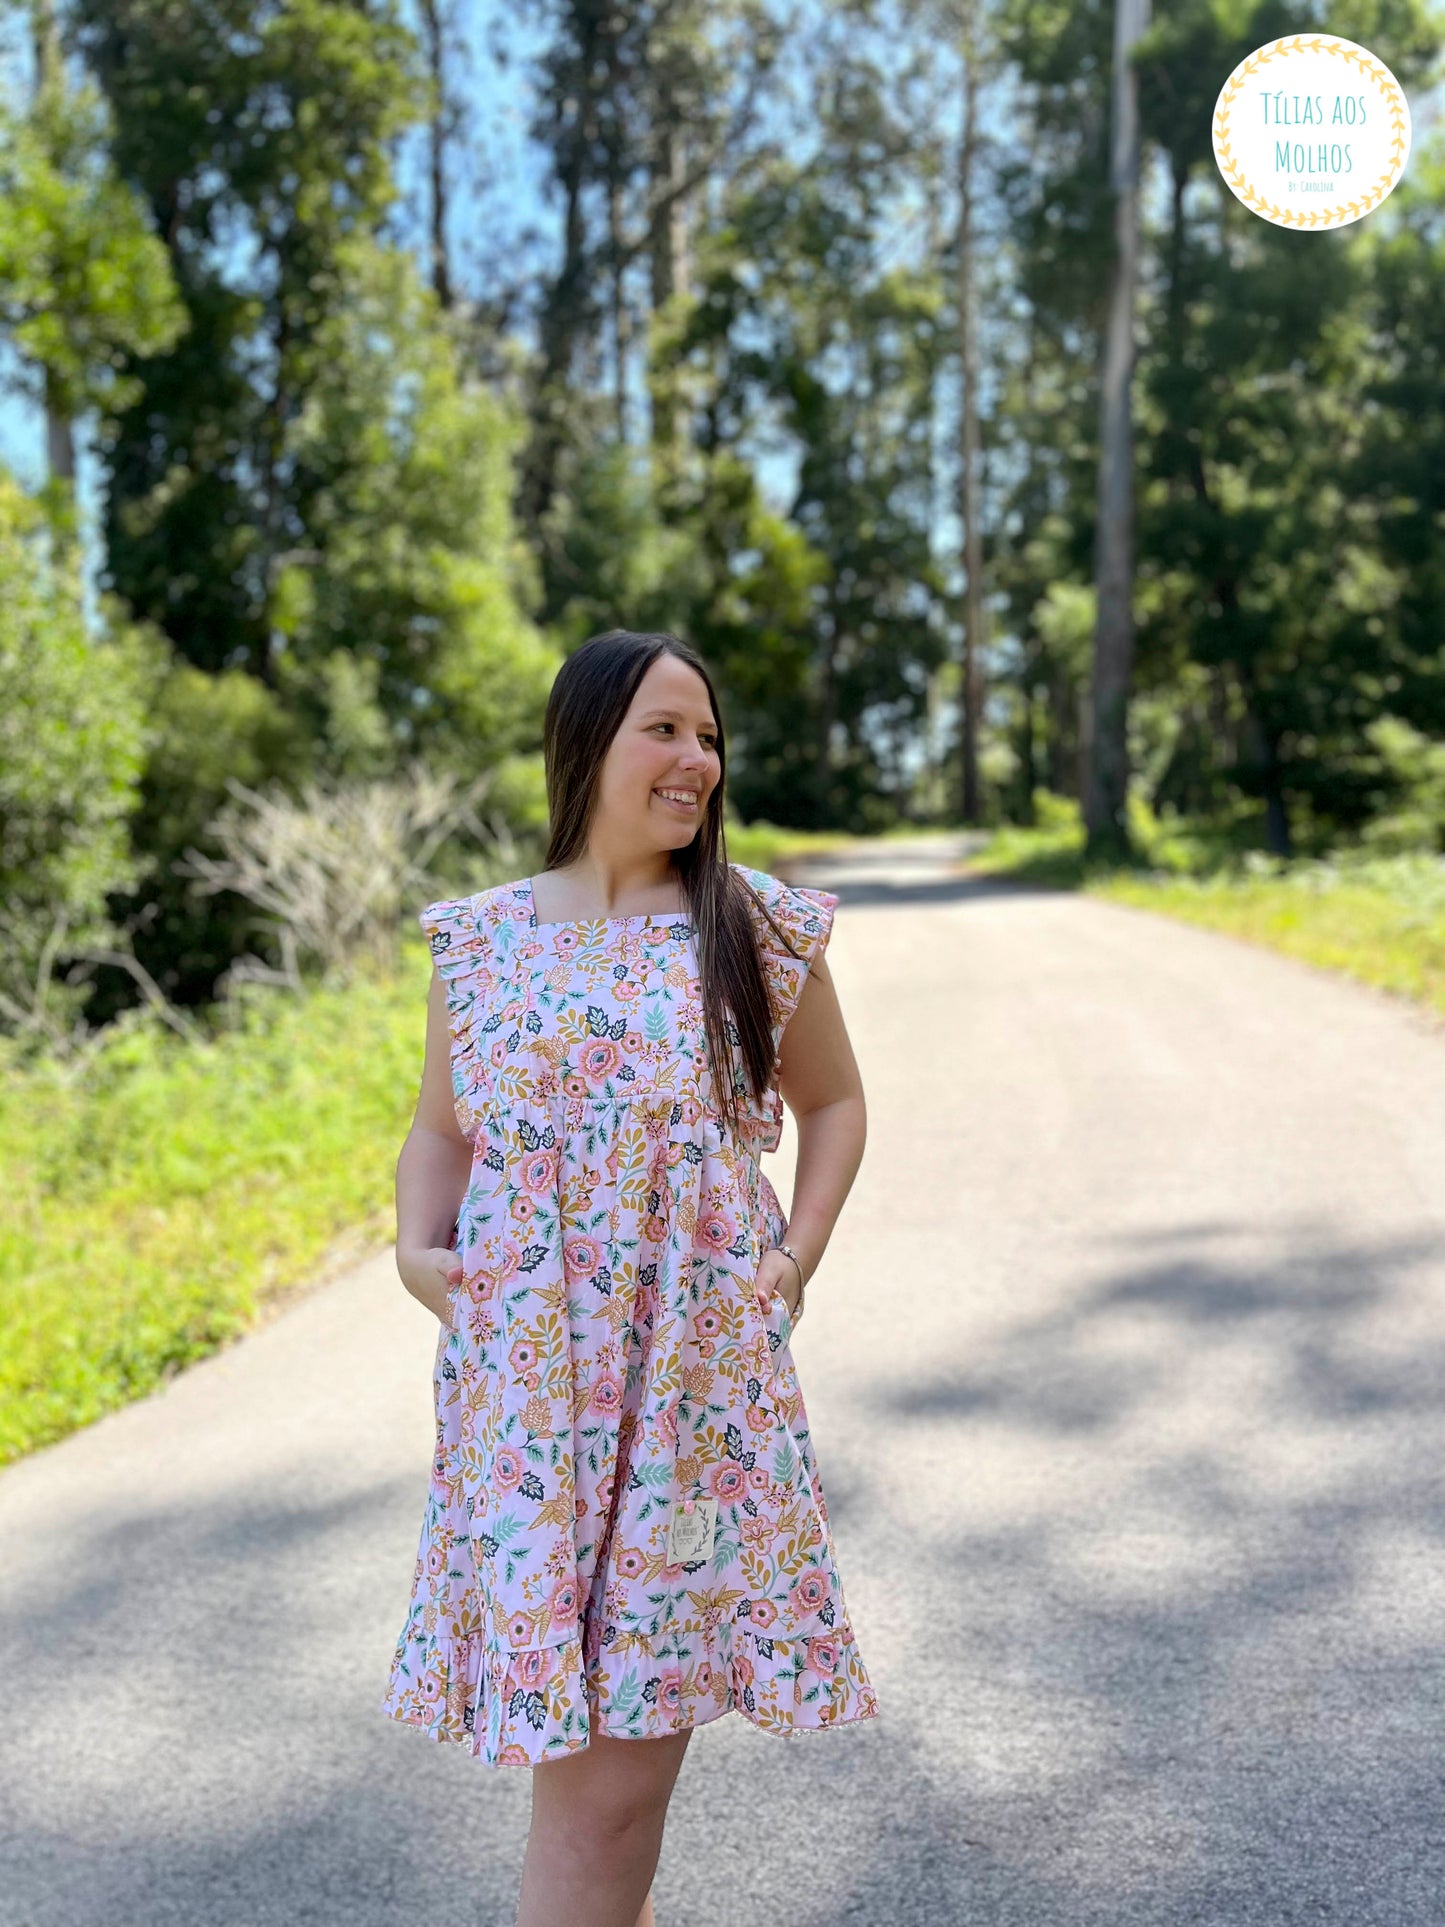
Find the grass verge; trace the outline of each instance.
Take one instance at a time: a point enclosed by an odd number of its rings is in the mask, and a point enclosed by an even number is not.
[[[411,1119],[423,1052],[428,954],[418,938],[398,978],[251,1002],[233,1029],[199,1045],[142,1026],[116,1034],[77,1074],[52,1065],[6,1069],[0,1084],[0,1149],[9,1206],[0,1235],[0,1465],[45,1445],[159,1386],[172,1374],[250,1327],[265,1302],[312,1280],[339,1243],[383,1245],[393,1237],[395,1158]]]
[[[1050,887],[1070,888],[1180,919],[1273,949],[1413,1001],[1445,1018],[1445,858],[1426,854],[1379,856],[1362,850],[1287,862],[1243,846],[1253,827],[1243,823],[1205,828],[1160,823],[1138,810],[1131,825],[1142,859],[1134,866],[1087,866],[1077,805],[1043,797],[1039,827],[1001,829],[967,866],[972,874],[991,874]]]

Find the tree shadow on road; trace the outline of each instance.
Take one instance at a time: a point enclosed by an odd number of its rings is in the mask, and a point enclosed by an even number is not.
[[[874,1390],[864,1407],[905,1466],[925,1443],[942,1494],[929,1530],[927,1492],[888,1495],[889,1464],[881,1466],[872,1517],[899,1519],[892,1545],[919,1629],[908,1650],[935,1659],[878,1689],[956,1734],[953,1817],[984,1849],[955,1859],[965,1898],[950,1918],[1004,1924],[1347,1921],[1354,1927],[1397,1927],[1436,1920],[1445,1880],[1441,1742],[1445,1729],[1445,1341],[1429,1309],[1445,1276],[1445,1246],[1428,1233],[1365,1242],[1295,1225],[1267,1267],[1230,1258],[1228,1225],[1117,1239],[1126,1258],[1055,1293],[1056,1310],[1021,1318],[983,1349]],[[884,1919],[882,1880],[856,1917]]]

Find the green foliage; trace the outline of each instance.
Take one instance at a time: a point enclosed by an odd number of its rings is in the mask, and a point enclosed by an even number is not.
[[[95,87],[44,87],[27,113],[6,102],[0,109],[0,320],[20,358],[46,372],[50,400],[71,416],[91,405],[109,413],[136,400],[139,386],[121,372],[129,359],[148,356],[173,345],[186,324],[164,247],[152,230],[143,199],[117,176],[110,159],[111,120]]]
[[[0,1164],[6,1172],[7,1210],[0,1226],[0,1463],[52,1441],[153,1388],[175,1371],[245,1331],[264,1300],[311,1277],[335,1239],[360,1231],[380,1246],[393,1237],[392,1194],[397,1146],[407,1130],[421,1068],[428,959],[417,943],[398,979],[361,978],[347,989],[295,999],[255,998],[237,1007],[234,1028],[190,1045],[138,1017],[122,1022],[78,1077],[45,1062],[23,1070],[10,1058],[0,1079]]]
[[[1131,751],[1154,806],[1228,819],[1240,804],[1264,806],[1268,842],[1280,853],[1352,839],[1377,807],[1384,784],[1366,731],[1384,709],[1436,741],[1445,729],[1445,663],[1438,637],[1445,398],[1440,386],[1442,240],[1437,217],[1442,155],[1419,135],[1406,178],[1377,215],[1340,232],[1302,238],[1259,220],[1233,200],[1215,167],[1208,132],[1217,85],[1244,54],[1281,31],[1271,8],[1205,0],[1157,15],[1138,54],[1146,162],[1163,159],[1165,194],[1148,197],[1135,402],[1138,656]],[[993,432],[1013,454],[1016,475],[1000,515],[1021,521],[1000,567],[1018,634],[1017,671],[1046,701],[1014,699],[1011,726],[1026,764],[1011,804],[1021,817],[1035,782],[1078,790],[1077,718],[1085,665],[1057,662],[1043,621],[1061,579],[1092,580],[1097,450],[1093,443],[1103,297],[1112,250],[1107,171],[1110,6],[1059,7],[1011,0],[1000,16],[1005,48],[1025,81],[1021,112],[1032,133],[1001,177],[1028,303],[1028,340]],[[1407,85],[1424,80],[1439,53],[1440,26],[1416,2],[1322,24],[1368,43]]]
[[[1388,784],[1386,808],[1364,826],[1360,839],[1368,848],[1381,854],[1431,850],[1445,852],[1445,742],[1432,741],[1398,717],[1385,715],[1366,725],[1365,735],[1377,753]]]
[[[426,89],[413,41],[389,4],[360,8],[344,0],[295,0],[281,8],[256,0],[224,0],[214,8],[177,7],[168,0],[78,0],[67,16],[71,37],[107,98],[114,121],[114,166],[153,211],[186,307],[189,329],[171,351],[125,368],[140,392],[111,429],[107,546],[114,587],[200,668],[243,667],[265,680],[270,674],[276,577],[294,551],[313,548],[309,481],[288,460],[287,433],[324,370],[326,324],[348,300],[346,246],[377,231],[396,197],[389,146],[422,108]]]
[[[336,250],[340,300],[318,328],[314,377],[286,437],[286,464],[307,504],[310,550],[278,575],[276,677],[288,706],[307,721],[321,767],[336,775],[377,775],[419,749],[447,767],[482,769],[535,743],[557,657],[523,611],[537,591],[532,565],[513,529],[513,460],[522,425],[477,379],[463,377],[458,348],[407,255],[353,240]]]
[[[84,946],[108,946],[116,940],[106,896],[132,882],[135,873],[126,830],[136,803],[145,742],[144,691],[148,653],[144,638],[122,625],[105,641],[87,633],[75,572],[55,558],[53,541],[38,505],[7,475],[0,473],[0,904],[0,1025],[11,1032],[34,1025],[42,1036],[67,1028],[79,999],[51,974],[58,964]]]
[[[422,754],[434,768],[472,775],[506,763],[523,790],[556,655],[526,613],[538,594],[534,566],[512,523],[513,463],[524,429],[518,414],[468,369],[472,342],[443,315],[408,254],[383,237],[396,194],[391,148],[430,99],[414,41],[395,9],[310,0],[279,9],[251,0],[177,12],[166,0],[78,1],[68,16],[74,41],[109,101],[115,169],[156,218],[184,306],[187,329],[165,352],[121,355],[126,401],[108,425],[107,561],[119,594],[168,638],[178,662],[155,685],[155,720],[136,850],[143,882],[118,908],[137,926],[137,955],[170,997],[203,1003],[245,944],[253,912],[234,897],[201,894],[175,867],[188,848],[219,856],[213,828],[228,776],[255,785],[385,781]],[[103,1019],[116,1006],[98,991],[93,1014]]]

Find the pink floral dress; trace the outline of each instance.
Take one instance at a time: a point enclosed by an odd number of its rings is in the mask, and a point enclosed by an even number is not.
[[[775,1080],[761,1105],[748,1095],[736,1139],[712,1105],[695,941],[686,916],[641,915],[538,924],[528,879],[427,907],[420,916],[448,995],[455,1108],[474,1153],[457,1236],[464,1277],[451,1291],[435,1357],[436,1447],[410,1601],[382,1710],[496,1766],[529,1766],[586,1747],[591,1733],[654,1738],[737,1712],[783,1736],[873,1718],[878,1706],[849,1622],[782,1301],[763,1314],[753,1288],[761,1252],[785,1233],[782,1211],[758,1157],[778,1144],[782,1107]],[[792,941],[794,956],[755,911],[778,1040],[830,931],[837,898],[734,864]]]

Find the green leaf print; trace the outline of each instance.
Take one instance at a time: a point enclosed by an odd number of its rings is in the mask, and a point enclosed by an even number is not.
[[[670,1024],[665,994],[651,993],[643,1000],[642,1015],[643,1035],[649,1043],[663,1043],[668,1041],[670,1034]]]

